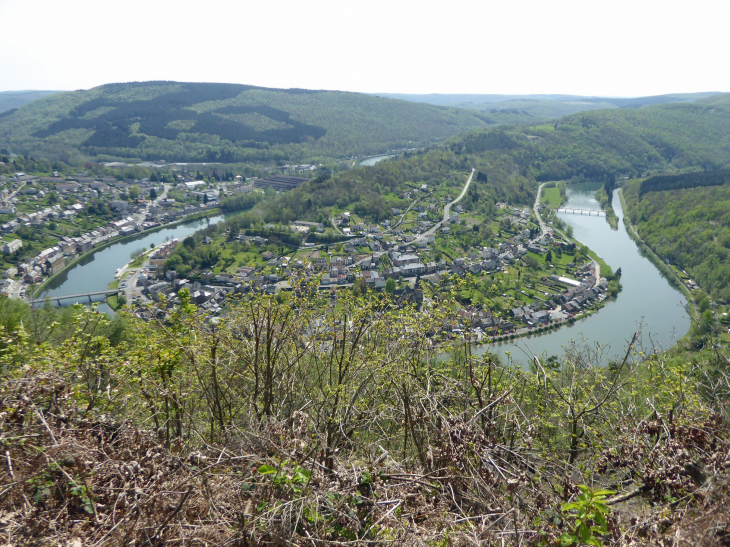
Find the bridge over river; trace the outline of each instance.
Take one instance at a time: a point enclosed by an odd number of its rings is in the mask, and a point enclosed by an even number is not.
[[[561,208],[557,212],[561,213],[592,216],[606,216],[604,211],[585,209]]]
[[[117,294],[120,290],[115,288],[116,289],[110,289],[65,295],[52,295],[54,296],[47,295],[42,298],[38,298],[30,301],[31,306],[38,303],[44,303],[46,299],[57,301],[58,305],[61,306],[61,300],[73,299],[77,299],[85,297],[88,297],[90,303],[92,300],[92,296],[107,295]]]

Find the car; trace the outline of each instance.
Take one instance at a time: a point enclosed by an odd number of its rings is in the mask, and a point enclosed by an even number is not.
[[[126,282],[124,282],[121,284],[121,288],[125,288],[126,286]]]

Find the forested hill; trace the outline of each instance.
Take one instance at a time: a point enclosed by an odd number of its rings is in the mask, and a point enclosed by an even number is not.
[[[491,150],[500,150],[512,157],[526,174],[538,180],[563,180],[575,177],[588,180],[602,180],[611,176],[637,176],[696,168],[714,170],[730,165],[730,94],[724,94],[691,103],[654,105],[638,109],[614,109],[578,113],[547,124],[508,129],[495,129],[484,131],[475,131],[452,140],[450,146],[456,153],[477,154]]]
[[[537,123],[558,118],[580,112],[602,109],[625,108],[640,108],[651,105],[670,103],[687,103],[718,95],[717,91],[716,92],[684,93],[628,98],[601,97],[551,94],[511,95],[481,94],[399,94],[379,93],[378,96],[430,104],[475,110],[483,113],[496,123]]]
[[[83,156],[100,159],[113,157],[176,161],[224,161],[272,160],[303,161],[319,157],[337,157],[382,152],[395,148],[428,144],[471,129],[488,126],[484,116],[475,112],[377,97],[358,93],[293,89],[271,89],[235,84],[160,82],[139,82],[105,85],[90,90],[62,93],[41,99],[0,115],[0,146],[19,152],[68,159],[78,159]]]

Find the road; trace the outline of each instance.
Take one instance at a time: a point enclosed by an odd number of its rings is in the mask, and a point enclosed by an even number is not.
[[[541,193],[543,188],[546,183],[542,183],[539,187],[537,193],[536,199],[533,208],[535,214],[539,224],[541,232],[543,235],[547,232],[547,228],[540,214],[538,209],[540,202]]]
[[[450,217],[450,208],[462,199],[467,191],[476,170],[472,168],[471,173],[462,191],[456,199],[444,206],[444,213],[443,220],[437,223],[423,234],[412,241],[416,243],[435,233]]]
[[[393,229],[400,225],[404,219],[406,215],[419,200],[415,199],[403,213],[400,217],[397,223],[382,232],[385,233],[389,232]]]
[[[331,216],[330,218],[331,224],[334,230],[339,234],[344,236],[345,235],[339,228],[336,224],[335,221],[334,216]]]

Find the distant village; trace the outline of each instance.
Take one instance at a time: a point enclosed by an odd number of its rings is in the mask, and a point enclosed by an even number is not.
[[[147,179],[135,180],[119,180],[110,176],[91,177],[80,174],[76,176],[60,177],[55,171],[51,178],[18,173],[10,177],[0,175],[0,214],[13,216],[12,220],[0,224],[0,234],[4,238],[0,245],[5,256],[11,255],[23,249],[23,240],[11,237],[21,228],[41,229],[53,222],[70,221],[86,211],[87,203],[105,203],[114,214],[115,219],[77,237],[61,236],[56,244],[39,252],[36,256],[6,269],[0,282],[0,295],[23,297],[28,285],[36,284],[62,270],[69,262],[114,238],[130,236],[217,206],[220,192],[201,188],[209,183],[182,176],[180,190],[198,203],[179,203],[174,199],[164,197],[166,189],[164,184]],[[67,204],[50,205],[39,210],[20,212],[20,197],[25,195],[25,202],[31,204],[45,199],[51,191]],[[254,186],[237,182],[225,186],[224,193],[251,192]],[[132,201],[119,197],[130,192],[133,187],[139,192],[140,199]],[[156,195],[160,198],[148,198]]]

